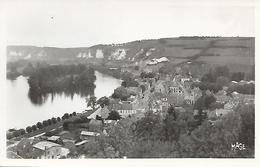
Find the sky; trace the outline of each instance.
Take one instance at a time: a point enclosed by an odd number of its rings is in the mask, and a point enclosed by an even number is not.
[[[184,0],[180,1],[174,0],[97,0],[38,0],[24,0],[22,1],[14,0],[5,1],[3,9],[4,19],[3,23],[6,41],[7,45],[31,45],[42,46],[65,47],[85,47],[99,44],[122,43],[135,40],[148,39],[154,39],[167,37],[190,36],[199,36],[203,35],[212,36],[254,36],[254,7],[251,0],[246,2],[238,0],[220,0],[216,1],[212,0],[206,2],[205,0],[194,1]]]

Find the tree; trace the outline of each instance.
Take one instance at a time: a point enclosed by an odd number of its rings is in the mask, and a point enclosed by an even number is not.
[[[17,130],[13,132],[14,137],[17,137],[21,135],[19,130]]]
[[[239,134],[239,140],[243,143],[254,153],[255,143],[255,108],[253,104],[251,105],[243,105],[239,106],[236,110],[240,115],[241,119],[241,130]]]
[[[48,120],[44,120],[42,123],[43,127],[47,127],[49,125],[47,121]]]
[[[31,133],[32,132],[32,128],[33,127],[30,126],[26,127],[26,131],[27,133]]]
[[[65,122],[64,120],[63,127],[64,130],[69,130],[70,126],[71,123],[72,125],[72,122],[67,120]]]
[[[222,76],[223,76],[228,78],[230,74],[229,73],[229,68],[226,66],[217,66],[215,69],[216,75],[217,77]]]
[[[48,125],[51,125],[52,123],[51,119],[48,119],[47,121]]]
[[[241,120],[239,114],[235,112],[230,112],[217,122],[213,124],[213,125],[206,121],[204,122],[196,129],[189,135],[184,135],[180,137],[179,144],[179,151],[182,157],[193,157],[208,158],[212,157],[216,158],[217,157],[221,158],[228,157],[239,157],[239,154],[231,149],[230,143],[234,143],[238,141],[239,133],[241,125]]]
[[[207,116],[205,112],[202,111],[205,109],[206,109],[205,100],[205,96],[206,95],[202,96],[196,101],[194,105],[194,109],[198,110],[198,112],[194,117],[195,120],[197,120],[197,124],[200,125],[201,125],[203,121],[207,118]],[[208,105],[210,105],[209,103]]]
[[[122,81],[121,86],[126,87],[127,87],[127,85],[126,81]]]
[[[67,113],[66,113],[62,116],[62,120],[68,119],[69,118],[69,114]]]
[[[136,127],[135,131],[137,136],[140,140],[157,140],[161,138],[162,128],[162,122],[161,122],[159,117],[151,112],[152,111],[148,111],[144,117],[136,122]]]
[[[19,129],[20,134],[23,135],[27,132],[23,129]]]
[[[207,95],[203,98],[205,98],[204,104],[206,109],[209,109],[210,105],[215,102],[216,102],[216,98],[212,95]]]
[[[121,119],[121,117],[118,112],[113,110],[113,111],[110,112],[107,118],[107,120],[117,120]]]
[[[96,101],[96,97],[95,96],[91,96],[87,102],[87,106],[91,106],[94,111],[95,109]]]
[[[72,115],[75,116],[76,116],[76,112],[73,112]]]
[[[127,90],[127,89],[121,86],[121,87],[115,89],[113,95],[112,93],[112,98],[118,98],[122,100],[122,101],[126,101],[129,96],[130,98],[130,95]]]
[[[42,123],[40,122],[39,121],[36,125],[38,129],[42,129],[43,127]]]
[[[37,126],[35,125],[32,126],[32,131],[36,131],[37,130]]]
[[[108,106],[110,102],[109,97],[108,99],[105,95],[104,97],[102,97],[97,101],[97,105],[98,103],[103,109],[104,106]]]
[[[35,69],[31,63],[26,64],[28,65],[23,69],[23,72],[22,72],[24,76],[28,76],[32,75],[35,71]]]
[[[53,124],[57,123],[57,119],[53,117],[51,120]]]
[[[232,72],[231,79],[233,81],[237,81],[238,82],[244,79],[245,75],[245,73],[243,72],[234,72],[233,74]]]
[[[61,120],[61,118],[59,117],[57,117],[57,121],[60,122]]]
[[[181,131],[178,123],[177,120],[178,115],[173,106],[170,106],[167,112],[168,112],[166,117],[164,121],[164,125],[163,128],[164,132],[164,136],[163,136],[166,141],[178,141],[180,134]]]
[[[222,87],[225,86],[227,86],[229,82],[229,79],[228,78],[223,76],[219,76],[216,80],[216,83]]]

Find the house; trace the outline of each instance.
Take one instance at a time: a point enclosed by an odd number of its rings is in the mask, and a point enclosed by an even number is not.
[[[233,110],[222,108],[218,109],[215,110],[217,118],[218,117],[223,116],[227,114],[232,111],[233,111]]]
[[[83,131],[81,131],[80,135],[80,139],[83,140],[88,140],[93,139],[101,134],[97,132]]]
[[[31,158],[31,153],[33,148],[32,146],[34,142],[34,140],[33,139],[29,139],[25,138],[21,140],[16,146],[16,151],[18,155],[24,158]]]
[[[235,92],[233,92],[232,95],[233,98],[238,101],[245,104],[254,104],[255,102],[255,97],[254,95],[246,94],[242,94]]]
[[[137,109],[136,112],[136,114],[131,115],[131,119],[135,120],[136,121],[140,120],[141,119],[145,116],[145,109]]]
[[[118,121],[114,120],[104,120],[104,124],[107,125],[112,125],[110,124],[114,125],[117,124]]]
[[[63,142],[64,143],[75,143],[75,135],[72,133],[68,131],[63,131],[59,133],[60,138]]]
[[[60,142],[61,141],[61,137],[59,136],[50,136],[52,137],[48,137],[47,140],[53,142]]]
[[[97,116],[102,117],[100,118],[106,119],[108,116],[110,112],[110,111],[107,107],[107,106],[102,107],[104,108],[100,107],[94,112],[90,115],[89,114],[88,119],[96,119]]]
[[[193,82],[190,80],[186,81],[185,82],[184,80],[183,85],[185,89],[190,89]]]
[[[166,82],[162,80],[158,80],[154,87],[154,91],[157,92],[162,93],[166,93],[166,87],[164,86],[164,82]]]
[[[62,157],[67,157],[67,156],[69,153],[69,149],[65,148],[58,144],[52,142],[46,141],[41,141],[33,145],[33,152],[34,158],[49,159],[58,159]]]
[[[100,115],[102,119],[106,119],[109,115],[110,111],[108,110],[107,106],[105,106],[102,108],[101,106]]]
[[[177,106],[183,104],[184,100],[184,98],[177,96],[173,95],[169,95],[161,93],[156,92],[152,94],[149,99],[149,109],[155,112],[162,111],[167,111],[170,105]]]
[[[194,105],[195,103],[195,96],[192,94],[188,94],[184,96],[184,101],[187,103],[185,104]]]
[[[185,90],[182,85],[179,84],[175,81],[167,81],[169,82],[165,82],[167,90],[169,94],[180,95],[184,95],[184,92]]]
[[[182,79],[181,77],[181,82],[184,86],[185,81],[186,83],[190,82],[190,78],[186,78],[184,77]]]
[[[136,114],[136,110],[134,108],[132,103],[131,102],[123,101],[118,101],[114,100],[112,101],[111,101],[108,107],[108,108],[111,112],[112,110],[117,111],[120,115],[120,116],[124,118],[130,115],[135,114]]]
[[[231,100],[224,105],[224,109],[230,110],[234,110],[238,105],[239,103],[240,102],[235,100]]]
[[[231,100],[232,98],[230,96],[224,95],[216,95],[218,94],[215,95],[216,101],[216,102],[224,104]]]

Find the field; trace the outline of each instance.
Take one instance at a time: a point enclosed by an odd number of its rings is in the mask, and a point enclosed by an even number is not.
[[[76,48],[59,48],[45,47],[23,46],[11,46],[7,47],[7,53],[8,61],[15,61],[19,60],[30,61],[45,61],[52,64],[73,63],[92,63],[98,65],[112,64],[114,66],[119,67],[125,64],[133,64],[148,60],[155,58],[167,57],[172,63],[176,65],[190,61],[195,62],[202,62],[211,66],[220,65],[228,65],[235,71],[240,71],[249,72],[254,64],[255,51],[254,38],[244,37],[180,37],[178,38],[170,38],[154,39],[135,41],[119,44],[113,44],[95,45],[90,47]],[[126,54],[122,57],[118,52],[117,58],[111,58],[111,55],[115,53],[119,49],[124,50]],[[97,49],[103,53],[103,58],[96,58]],[[84,57],[79,58],[78,54],[91,54],[91,58]],[[30,59],[28,59],[28,55],[32,55]]]

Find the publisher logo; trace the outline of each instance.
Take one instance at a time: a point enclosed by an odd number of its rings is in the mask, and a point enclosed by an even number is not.
[[[236,151],[236,150],[240,150],[241,151],[246,149],[245,145],[242,143],[236,142],[235,144],[231,144],[231,150]]]

